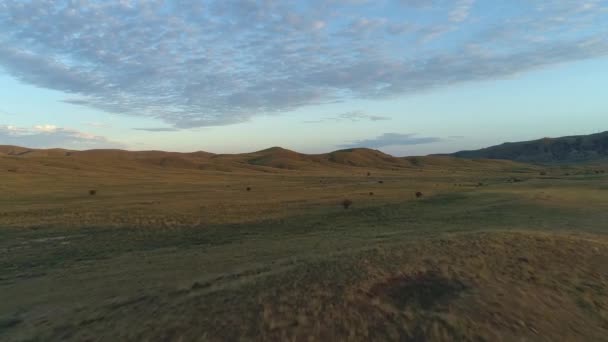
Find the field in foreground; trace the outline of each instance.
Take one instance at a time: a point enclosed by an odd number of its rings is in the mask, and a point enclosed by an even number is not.
[[[20,168],[6,173],[7,181],[0,184],[0,316],[0,340],[309,340],[558,340],[608,340],[608,176],[580,167],[541,168],[522,164],[484,161],[473,164],[446,159],[429,159],[394,168],[326,167],[308,170],[263,169],[223,171],[180,168],[151,168],[133,164],[132,171],[102,164],[76,164],[44,158],[18,161]],[[347,211],[338,205],[344,197],[354,201]],[[14,157],[0,160],[12,169]],[[416,191],[425,193],[419,200],[413,195]]]

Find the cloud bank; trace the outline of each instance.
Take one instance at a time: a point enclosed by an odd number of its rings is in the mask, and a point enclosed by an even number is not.
[[[109,148],[120,148],[124,147],[122,144],[108,140],[104,137],[94,135],[67,128],[62,128],[52,125],[37,125],[33,127],[26,128],[7,125],[0,125],[0,144],[7,145],[14,145],[33,148],[53,148],[59,146],[76,149]]]
[[[99,1],[95,0],[5,0],[0,3],[0,69],[25,83],[70,94],[67,102],[91,107],[112,113],[161,119],[176,128],[225,125],[246,121],[258,115],[288,112],[301,107],[359,98],[374,99],[405,95],[458,83],[501,78],[550,65],[608,55],[608,4],[601,0],[561,0],[517,2],[422,0],[367,1],[363,0],[313,0],[305,2],[294,0],[182,0],[178,1],[150,0]],[[491,13],[486,18],[478,13]]]

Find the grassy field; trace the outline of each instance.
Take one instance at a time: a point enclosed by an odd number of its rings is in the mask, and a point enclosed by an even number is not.
[[[401,167],[374,168],[357,166],[306,168],[300,170],[266,167],[250,169],[235,167],[230,170],[152,167],[139,163],[76,162],[45,156],[19,159],[11,156],[0,157],[4,174],[0,189],[0,340],[16,341],[33,340],[202,340],[472,340],[570,340],[599,341],[608,339],[608,176],[589,167],[542,167],[504,162],[463,162],[449,159],[420,158]],[[347,211],[339,205],[346,197],[354,202]],[[416,199],[417,190],[425,195]]]

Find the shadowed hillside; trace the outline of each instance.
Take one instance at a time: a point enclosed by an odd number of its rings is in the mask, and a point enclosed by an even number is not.
[[[561,163],[576,162],[603,161],[608,160],[608,131],[602,133],[578,136],[572,136],[556,138],[545,138],[537,140],[523,142],[507,143],[478,150],[457,152],[451,155],[456,157],[476,159],[480,158],[491,159],[503,159],[523,162],[544,163]]]

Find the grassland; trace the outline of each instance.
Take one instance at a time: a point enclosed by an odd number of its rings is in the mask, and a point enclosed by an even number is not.
[[[608,175],[597,172],[602,166],[543,167],[499,161],[468,161],[436,157],[375,161],[366,153],[308,157],[275,150],[246,156],[172,156],[168,163],[166,154],[133,158],[111,152],[75,158],[64,150],[1,155],[0,212],[0,340],[360,340],[608,340]],[[347,197],[354,203],[347,211],[338,204]],[[425,194],[417,200],[415,191]]]

